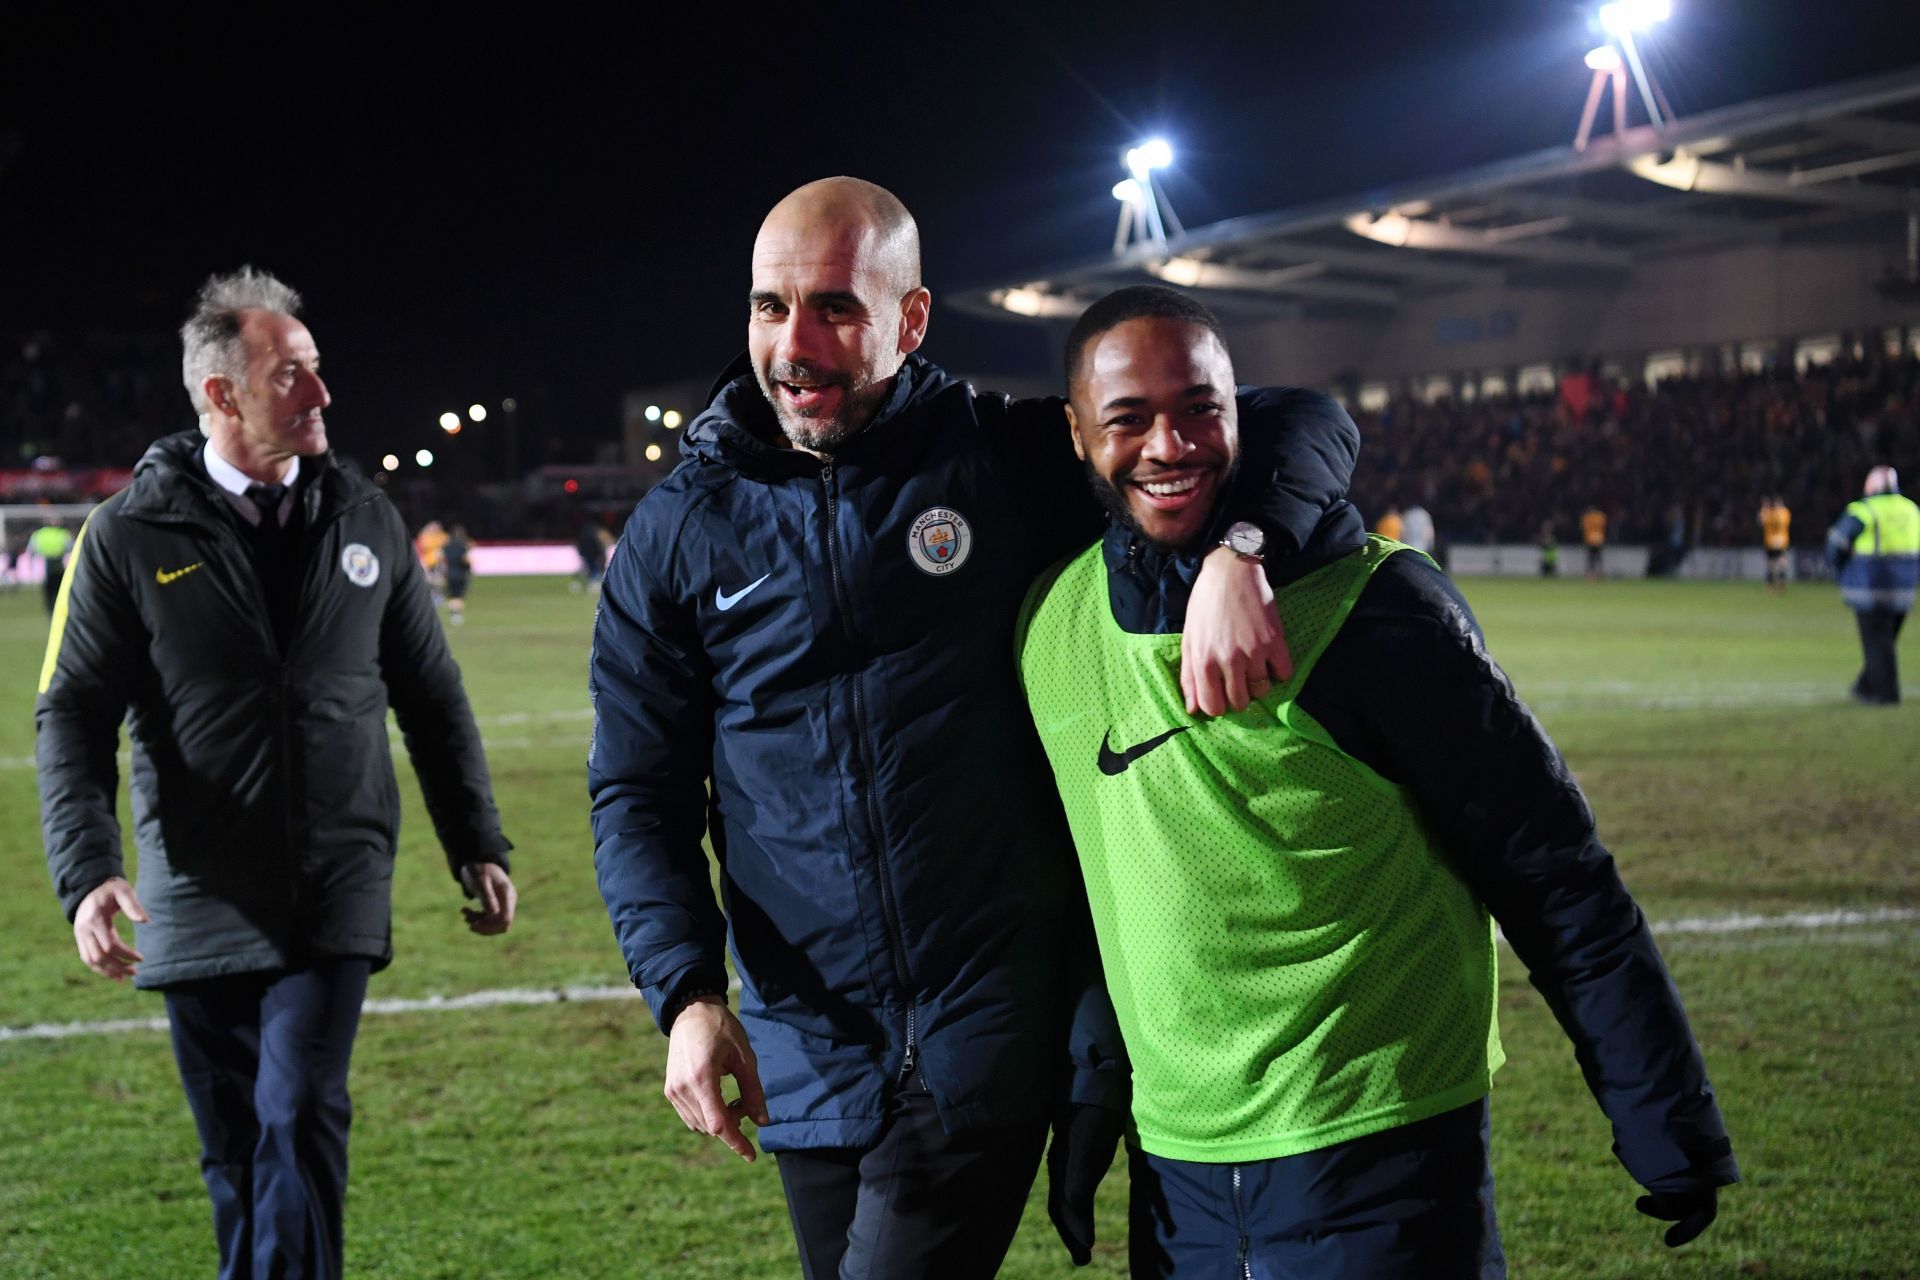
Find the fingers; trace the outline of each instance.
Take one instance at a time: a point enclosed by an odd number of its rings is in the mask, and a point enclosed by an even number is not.
[[[510,928],[517,908],[517,892],[510,877],[495,864],[478,864],[470,869],[470,874],[462,876],[480,903],[479,909],[463,908],[462,913],[471,931],[488,936],[502,934]]]
[[[143,923],[150,922],[150,917],[136,895],[131,885],[122,880],[113,885],[111,892],[115,904],[120,911],[136,922]]]
[[[77,950],[84,964],[97,974],[120,982],[134,975],[138,964],[144,959],[140,952],[125,943],[117,933],[113,921],[116,913],[123,912],[138,922],[148,922],[149,916],[128,883],[117,878],[103,883],[85,898],[75,915],[73,927]]]
[[[1179,666],[1179,681],[1182,696],[1188,715],[1199,715],[1198,693],[1194,676],[1197,664],[1186,660],[1183,640],[1183,656]]]
[[[758,1073],[756,1058],[749,1049],[733,1073],[741,1094],[734,1105],[757,1125],[765,1125],[769,1123],[764,1091]]]

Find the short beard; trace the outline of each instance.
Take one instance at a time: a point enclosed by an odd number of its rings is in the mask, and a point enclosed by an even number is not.
[[[775,384],[782,379],[771,381],[756,368],[756,378],[782,432],[792,445],[814,453],[831,453],[862,430],[876,413],[890,384],[885,382],[858,393],[844,378],[816,384],[841,387],[843,395],[841,413],[830,417],[810,416],[796,413],[782,403]],[[790,371],[785,367],[776,369],[776,373]]]
[[[1153,537],[1139,524],[1124,493],[1096,469],[1090,461],[1082,459],[1083,470],[1095,496],[1109,516],[1118,524],[1157,547],[1169,551],[1188,550],[1202,545],[1213,523],[1218,507],[1203,521],[1192,538],[1181,544],[1168,543]],[[1222,497],[1231,492],[1238,470],[1237,454],[1223,473],[1217,492]]]

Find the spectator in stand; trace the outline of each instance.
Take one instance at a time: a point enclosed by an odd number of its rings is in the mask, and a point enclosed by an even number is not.
[[[589,517],[580,525],[576,535],[575,547],[581,561],[581,570],[571,589],[577,592],[583,590],[596,595],[600,592],[613,540],[611,533],[595,518]]]
[[[1398,508],[1390,505],[1377,522],[1375,532],[1381,537],[1396,541],[1400,541],[1404,526],[1404,520]]]

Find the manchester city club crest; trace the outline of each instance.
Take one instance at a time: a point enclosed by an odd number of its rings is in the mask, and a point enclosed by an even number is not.
[[[948,574],[962,566],[971,551],[972,533],[966,520],[955,510],[936,506],[921,513],[913,522],[908,537],[908,548],[915,565],[928,574],[938,576]]]
[[[380,568],[377,556],[365,544],[353,543],[345,547],[341,556],[341,567],[351,584],[362,587],[371,587],[378,580]]]

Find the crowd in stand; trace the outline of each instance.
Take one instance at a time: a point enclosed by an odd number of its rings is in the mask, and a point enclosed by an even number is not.
[[[1796,545],[1815,546],[1874,464],[1906,465],[1920,476],[1920,361],[1872,355],[1808,369],[1666,379],[1653,388],[1605,385],[1595,374],[1565,376],[1557,394],[1429,403],[1399,398],[1377,413],[1356,412],[1363,444],[1351,493],[1370,520],[1392,506],[1422,505],[1432,512],[1443,540],[1458,543],[1536,541],[1549,521],[1561,540],[1577,540],[1580,513],[1593,506],[1607,513],[1610,542],[1668,544],[1680,522],[1686,545],[1739,546],[1758,542],[1757,514],[1765,496],[1779,493],[1800,517],[1791,528]]]
[[[1610,542],[1668,545],[1732,546],[1754,544],[1762,499],[1778,492],[1799,516],[1792,529],[1795,544],[1812,547],[1873,465],[1890,463],[1920,478],[1920,361],[1870,354],[1795,373],[1789,370],[1666,379],[1653,388],[1609,384],[1594,373],[1567,374],[1556,394],[1456,400],[1395,399],[1379,412],[1356,412],[1363,442],[1352,495],[1370,521],[1391,507],[1425,506],[1446,543],[1534,542],[1549,521],[1561,540],[1575,540],[1581,512],[1595,506],[1608,514]],[[131,466],[153,439],[191,423],[179,383],[177,341],[171,334],[89,334],[74,340],[37,332],[0,340],[0,469],[28,467],[36,456],[53,455],[70,468]],[[444,491],[452,476],[413,480],[392,495],[416,524],[454,510],[483,538],[570,538],[588,513],[585,502],[529,498],[508,486]]]

